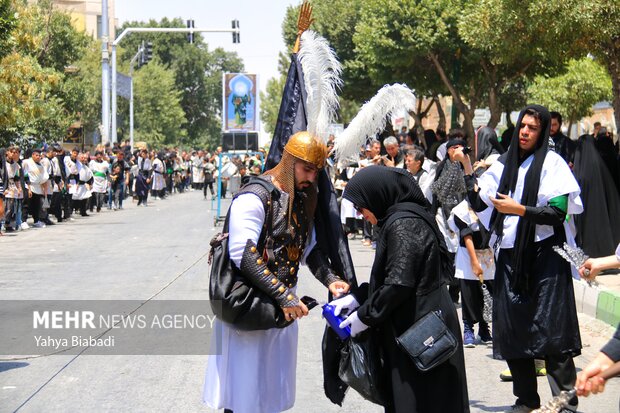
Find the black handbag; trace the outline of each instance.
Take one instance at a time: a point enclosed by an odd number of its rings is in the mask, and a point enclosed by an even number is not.
[[[430,370],[449,359],[456,351],[458,347],[458,342],[443,320],[440,311],[431,311],[417,321],[408,329],[402,334],[396,338],[399,347],[410,356],[417,368],[422,371],[426,371]]]
[[[276,301],[251,283],[241,272],[230,259],[228,246],[229,210],[226,217],[222,233],[217,234],[211,241],[211,249],[209,257],[210,271],[209,294],[211,307],[215,316],[224,322],[234,325],[237,329],[250,331],[255,330],[264,330],[274,328],[284,328],[291,324],[293,320],[287,321],[282,310]],[[266,225],[258,245],[263,245],[265,238],[269,241],[266,232],[271,232],[272,210],[269,206]]]

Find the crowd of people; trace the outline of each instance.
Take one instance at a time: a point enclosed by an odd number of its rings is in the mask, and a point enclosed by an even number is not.
[[[217,179],[219,174],[221,185],[220,196],[225,198],[227,190],[236,191],[249,176],[261,174],[264,157],[260,154],[248,155],[220,156],[222,148],[218,148],[211,153],[203,150],[183,151],[178,148],[167,148],[157,151],[144,148],[132,150],[128,142],[124,144],[99,145],[92,151],[75,147],[67,151],[59,143],[47,144],[40,147],[24,149],[14,146],[0,150],[0,233],[21,231],[31,228],[41,228],[73,219],[74,213],[84,216],[107,209],[116,211],[123,209],[123,204],[129,196],[140,206],[148,206],[149,195],[154,199],[163,199],[172,194],[190,190],[203,191],[205,200],[210,192],[211,198],[217,196]]]
[[[335,172],[335,187],[344,194],[341,204],[341,220],[350,241],[362,233],[362,244],[376,249],[378,255],[386,236],[377,222],[363,214],[365,207],[357,191],[372,193],[365,198],[370,205],[387,193],[393,182],[364,178],[368,187],[351,189],[351,182],[359,182],[355,177],[370,166],[381,165],[407,171],[417,183],[440,231],[454,269],[454,278],[448,281],[448,290],[453,303],[462,308],[462,340],[464,348],[493,344],[493,356],[507,361],[508,369],[501,372],[500,377],[513,382],[517,401],[510,411],[527,413],[541,404],[536,389],[536,375],[547,375],[553,394],[573,388],[576,378],[573,357],[580,354],[581,344],[571,277],[578,278],[578,272],[551,249],[564,243],[581,248],[591,257],[612,255],[620,241],[620,226],[615,222],[620,213],[619,164],[618,147],[610,133],[597,122],[592,133],[573,141],[563,134],[561,114],[533,105],[522,112],[517,124],[521,131],[515,134],[514,128],[500,140],[494,129],[487,127],[477,129],[472,150],[462,129],[454,129],[447,134],[426,130],[422,139],[404,129],[399,136],[370,141],[361,151],[359,162]],[[493,298],[493,317],[485,317],[485,289]],[[567,411],[575,411],[578,400],[574,397]],[[376,322],[367,317],[364,323],[372,327]],[[400,244],[411,246],[411,241],[401,240]],[[512,135],[519,141],[511,145]]]

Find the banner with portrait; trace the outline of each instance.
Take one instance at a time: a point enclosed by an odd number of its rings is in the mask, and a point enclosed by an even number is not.
[[[223,131],[258,131],[257,84],[257,74],[230,73],[223,73]]]

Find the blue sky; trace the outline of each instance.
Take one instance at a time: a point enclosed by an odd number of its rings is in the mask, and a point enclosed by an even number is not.
[[[246,72],[259,74],[259,86],[263,89],[268,79],[277,75],[278,52],[284,50],[281,27],[287,6],[300,3],[300,0],[239,0],[233,1],[195,0],[115,0],[115,14],[119,25],[126,21],[147,21],[151,19],[159,20],[164,17],[172,18],[180,17],[184,20],[194,19],[196,28],[218,29],[216,28],[231,29],[231,19],[239,19],[241,30],[241,44],[233,44],[231,33],[212,34],[208,33],[203,35],[210,48],[221,47],[228,51],[236,51],[244,61]]]

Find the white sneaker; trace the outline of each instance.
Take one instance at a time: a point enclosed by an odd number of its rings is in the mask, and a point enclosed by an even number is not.
[[[30,228],[30,227],[26,222],[22,222],[21,226],[20,226],[22,230],[25,230]]]
[[[43,222],[39,221],[39,222],[34,223],[33,226],[35,228],[45,228],[46,226]]]

